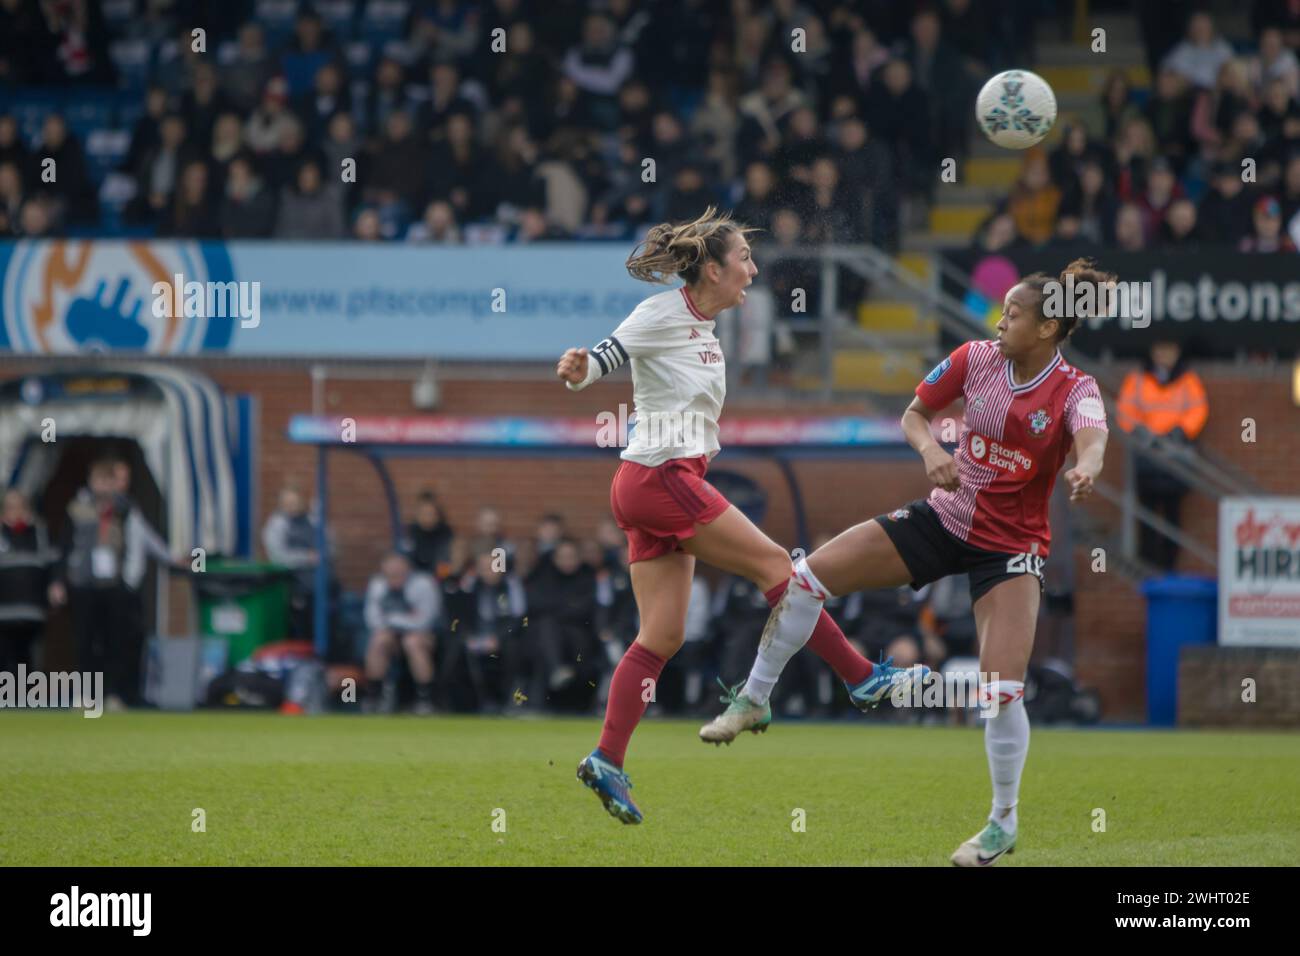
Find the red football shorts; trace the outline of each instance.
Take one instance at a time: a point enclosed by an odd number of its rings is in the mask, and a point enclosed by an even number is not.
[[[709,460],[704,456],[693,458],[672,459],[655,468],[624,460],[614,476],[611,488],[611,506],[616,522],[626,533],[629,544],[629,563],[654,559],[666,553],[682,550],[679,543],[695,535],[697,524],[707,524],[722,514],[730,505],[723,495],[703,479]]]

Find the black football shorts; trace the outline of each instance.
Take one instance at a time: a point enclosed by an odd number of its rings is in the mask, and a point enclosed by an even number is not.
[[[1023,574],[1035,575],[1042,590],[1045,558],[1039,555],[995,552],[974,547],[954,536],[945,528],[927,499],[918,499],[890,513],[876,517],[902,558],[912,576],[911,587],[915,590],[946,576],[963,573],[969,574],[972,605],[998,583]]]

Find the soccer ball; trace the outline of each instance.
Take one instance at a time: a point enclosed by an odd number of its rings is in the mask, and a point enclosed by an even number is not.
[[[978,96],[976,106],[977,121],[985,134],[994,144],[1007,149],[1025,149],[1038,143],[1047,135],[1055,121],[1057,110],[1056,100],[1052,88],[1043,78],[1032,72],[1023,70],[1008,70],[994,76],[983,87]]]

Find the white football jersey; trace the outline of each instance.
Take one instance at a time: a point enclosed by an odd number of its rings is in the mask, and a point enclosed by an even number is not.
[[[714,333],[715,322],[698,313],[684,286],[648,297],[607,337],[589,351],[587,377],[580,384],[565,383],[571,390],[579,390],[630,361],[634,393],[635,423],[621,458],[653,468],[671,459],[706,456],[710,459],[719,451],[718,422],[725,396],[726,370],[720,344]]]

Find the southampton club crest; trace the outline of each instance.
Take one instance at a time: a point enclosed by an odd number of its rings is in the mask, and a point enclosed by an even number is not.
[[[891,521],[895,521],[908,518],[910,514],[910,510],[907,508],[899,508],[892,512],[888,516]]]
[[[1033,412],[1029,415],[1027,420],[1030,431],[1035,437],[1041,436],[1046,430],[1051,423],[1052,419],[1045,409],[1040,409]]]

